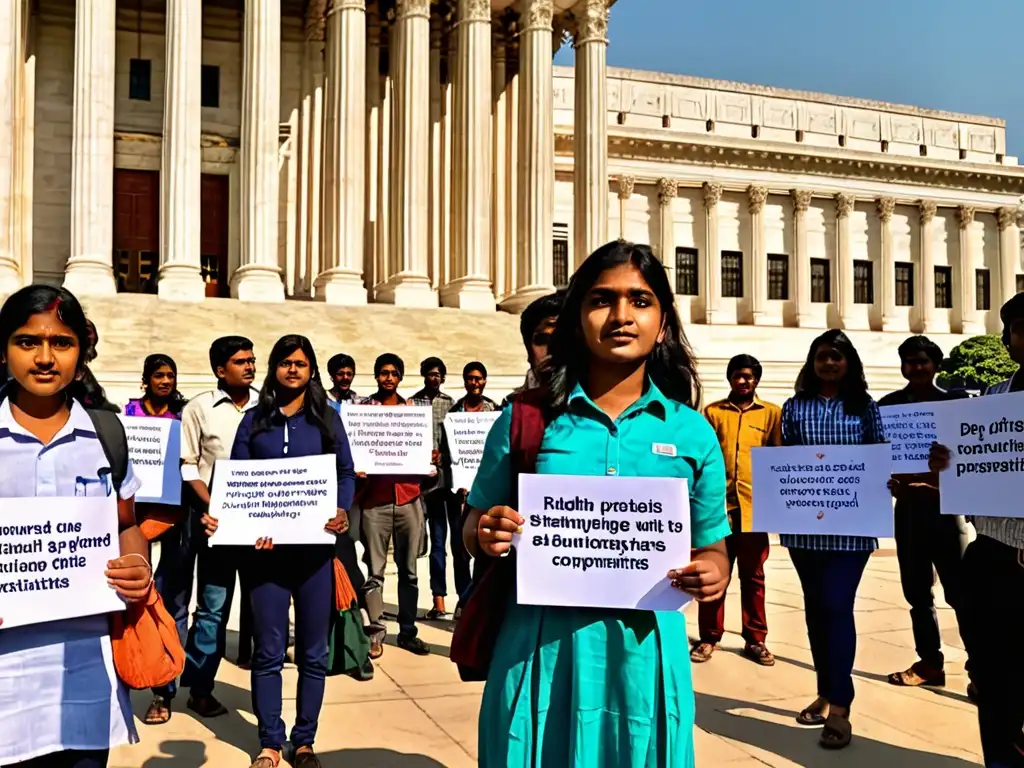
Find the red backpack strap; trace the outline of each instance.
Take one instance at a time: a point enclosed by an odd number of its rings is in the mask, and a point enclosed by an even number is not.
[[[517,498],[518,476],[523,473],[533,473],[536,468],[536,461],[540,451],[547,423],[543,393],[538,390],[530,390],[512,400],[512,406],[510,432],[510,466],[513,496]]]

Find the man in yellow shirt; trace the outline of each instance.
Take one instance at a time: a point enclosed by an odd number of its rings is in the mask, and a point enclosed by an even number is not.
[[[769,553],[769,541],[767,533],[752,533],[752,480],[751,448],[781,445],[781,407],[761,400],[755,394],[763,369],[757,359],[749,355],[737,355],[727,365],[727,376],[731,389],[729,397],[706,406],[705,416],[717,433],[725,459],[727,478],[727,510],[732,530],[726,541],[731,567],[738,560],[742,607],[743,636],[746,642],[744,655],[763,666],[772,666],[776,661],[764,643],[767,636],[764,565]],[[691,651],[691,660],[699,664],[710,659],[724,633],[725,595],[720,600],[700,603],[698,615],[700,638]]]

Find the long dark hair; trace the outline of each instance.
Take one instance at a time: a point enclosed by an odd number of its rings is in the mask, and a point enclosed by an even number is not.
[[[269,430],[272,424],[272,419],[278,409],[277,400],[278,389],[277,370],[280,363],[297,350],[301,350],[309,360],[310,368],[310,378],[306,392],[303,410],[306,420],[317,428],[323,437],[325,446],[333,442],[334,436],[330,425],[334,415],[321,381],[315,352],[309,339],[302,335],[290,334],[278,339],[270,353],[266,378],[260,392],[258,403],[255,410],[252,435]]]
[[[582,339],[581,314],[586,297],[603,272],[629,263],[637,268],[657,298],[661,307],[665,331],[663,340],[654,347],[646,362],[646,373],[665,396],[694,408],[700,402],[701,390],[694,356],[685,336],[674,302],[674,295],[664,267],[648,246],[619,241],[609,243],[597,249],[581,265],[570,282],[549,347],[550,357],[547,368],[549,406],[554,413],[564,411],[573,388],[587,375],[591,354]]]
[[[145,388],[145,396],[152,400],[153,396],[150,387],[151,378],[160,368],[166,366],[171,369],[175,377],[175,386],[168,400],[168,409],[172,414],[179,415],[188,401],[180,392],[177,387],[177,367],[175,361],[169,355],[158,353],[147,355],[144,362],[142,376],[142,382]]]
[[[25,325],[33,315],[55,312],[59,320],[70,329],[78,341],[79,349],[75,380],[65,389],[66,395],[77,400],[84,405],[94,406],[91,401],[97,393],[91,392],[85,381],[89,378],[102,400],[100,407],[106,401],[103,391],[89,371],[86,361],[94,357],[94,344],[84,310],[75,296],[65,289],[39,284],[34,284],[23,288],[9,296],[0,309],[0,343],[5,352],[9,340],[18,329]],[[7,382],[9,375],[5,364],[0,363],[0,385]]]
[[[838,396],[842,401],[847,412],[856,415],[863,415],[870,399],[862,360],[853,344],[842,330],[832,329],[821,334],[811,343],[806,360],[796,380],[795,393],[798,398],[812,398],[817,396],[821,389],[821,382],[814,370],[814,360],[818,347],[824,344],[833,347],[843,355],[847,363],[847,372],[840,382]]]

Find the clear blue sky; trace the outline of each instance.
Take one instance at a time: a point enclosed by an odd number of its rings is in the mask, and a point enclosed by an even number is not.
[[[999,117],[1007,121],[1007,153],[1024,156],[1024,3],[1020,0],[879,0],[654,0],[619,0],[611,10],[608,57],[609,65],[683,74],[881,100],[938,109]],[[567,46],[557,56],[556,63],[571,64],[572,51]]]

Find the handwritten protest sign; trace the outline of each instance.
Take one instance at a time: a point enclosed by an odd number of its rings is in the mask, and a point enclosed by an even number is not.
[[[108,585],[104,573],[108,562],[120,556],[116,499],[108,497],[27,498],[4,499],[0,510],[0,616],[3,620],[3,631],[12,627],[124,610],[124,603]]]
[[[330,455],[260,460],[224,460],[216,462],[209,514],[218,520],[218,530],[210,539],[211,545],[243,545],[252,547],[258,538],[272,538],[275,545],[294,544],[334,544],[335,536],[324,531],[324,525],[337,514],[337,477],[336,456]]]
[[[894,528],[892,497],[887,485],[890,476],[891,447],[887,444],[856,446],[805,446],[752,449],[753,520],[751,531],[790,534],[826,534],[883,537],[892,537]]]
[[[347,406],[340,411],[350,445],[356,471],[368,474],[415,475],[427,475],[432,473],[431,457],[433,445],[432,408],[425,406],[391,407],[375,406]]]
[[[1024,517],[1024,433],[1024,393],[1006,394],[946,402],[936,409],[938,442],[950,449],[950,467],[940,475],[940,507],[943,514],[983,516]]]
[[[500,414],[500,410],[490,412],[466,412],[448,413],[444,423],[451,462],[452,490],[470,490],[482,458],[484,445],[491,427]]]
[[[879,408],[883,423],[885,436],[890,443],[892,454],[892,474],[903,474],[927,473],[929,450],[937,438],[934,403],[915,403],[907,405],[884,406]]]
[[[136,496],[136,501],[179,506],[181,499],[180,452],[180,422],[172,419],[141,417],[122,417],[127,439],[129,455],[135,475],[143,484]]]
[[[678,610],[690,597],[672,586],[666,577],[669,570],[688,564],[690,556],[689,500],[686,480],[674,478],[622,478],[545,475],[519,475],[519,512],[526,520],[522,534],[514,537],[517,559],[517,599],[521,604],[655,610]]]

